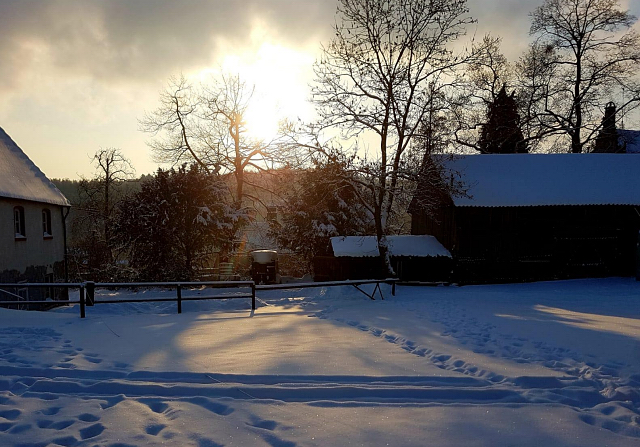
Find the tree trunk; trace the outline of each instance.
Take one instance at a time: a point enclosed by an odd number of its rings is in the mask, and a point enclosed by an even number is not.
[[[235,152],[235,159],[234,161],[235,165],[236,187],[236,196],[234,205],[236,210],[240,210],[242,208],[243,190],[244,183],[243,160],[241,152],[240,143],[240,131],[238,123],[234,123],[233,128],[234,129],[231,133],[234,140]]]
[[[395,277],[396,274],[391,264],[390,254],[389,252],[385,229],[382,220],[382,207],[377,205],[374,214],[374,218],[376,229],[377,247],[378,245],[379,254],[385,268],[388,277]]]
[[[582,113],[581,95],[580,94],[582,70],[581,63],[581,57],[579,53],[582,49],[579,43],[577,51],[578,51],[576,67],[576,79],[574,85],[574,94],[575,124],[574,132],[571,134],[572,142],[572,153],[582,153],[581,134],[581,129],[583,120]]]

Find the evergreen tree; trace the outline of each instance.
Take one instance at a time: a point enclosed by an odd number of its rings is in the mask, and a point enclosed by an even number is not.
[[[504,85],[493,102],[488,107],[487,121],[483,127],[480,139],[478,144],[481,152],[486,154],[493,153],[499,154],[514,153],[527,153],[528,149],[522,132],[520,128],[520,118],[517,109],[517,105],[513,93],[508,95]]]
[[[141,191],[120,202],[116,234],[121,244],[129,248],[129,265],[138,271],[141,280],[193,280],[199,268],[203,267],[215,250],[230,242],[233,216],[228,207],[221,201],[224,186],[217,175],[208,174],[196,164],[188,167],[184,165],[176,170],[159,170],[155,176],[143,183]]]
[[[608,103],[606,107],[600,130],[594,144],[593,152],[598,153],[616,153],[623,152],[618,140],[618,135],[616,125],[616,107],[614,103]]]

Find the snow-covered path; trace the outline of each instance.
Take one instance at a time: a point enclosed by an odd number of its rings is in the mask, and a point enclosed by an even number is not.
[[[640,284],[624,278],[515,285],[423,288],[399,287],[397,296],[373,302],[351,288],[309,289],[260,293],[260,307],[252,314],[246,301],[185,303],[184,313],[176,316],[174,304],[135,304],[99,305],[88,309],[88,318],[81,321],[75,308],[44,313],[0,310],[0,446],[183,446],[258,445],[283,446],[361,445],[442,446],[479,445],[630,446],[640,444]]]

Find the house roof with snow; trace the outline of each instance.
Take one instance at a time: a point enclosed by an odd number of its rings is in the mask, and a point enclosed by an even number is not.
[[[619,143],[626,147],[626,153],[631,153],[636,154],[640,153],[640,130],[630,130],[618,129]]]
[[[400,257],[435,257],[440,256],[447,257],[451,257],[450,253],[434,236],[424,235],[398,235],[394,236],[387,236],[389,251],[391,256]],[[331,238],[331,244],[335,257],[378,257],[379,253],[377,243],[377,238],[374,236],[342,236]]]
[[[640,205],[640,157],[617,154],[589,154],[492,154],[457,156],[445,162],[445,175],[448,180],[452,176],[460,179],[468,190],[466,197],[461,196],[453,197],[454,205],[464,207],[503,207],[526,206],[577,205]]]
[[[63,206],[70,206],[69,201],[15,143],[4,130],[0,127],[0,197],[4,197],[46,203]]]

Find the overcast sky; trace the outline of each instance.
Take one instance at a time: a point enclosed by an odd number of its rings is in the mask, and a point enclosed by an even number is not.
[[[262,107],[284,115],[309,115],[307,84],[311,81],[311,67],[321,43],[330,39],[336,3],[332,0],[0,0],[0,125],[49,177],[76,178],[79,174],[91,176],[90,156],[99,148],[118,147],[133,163],[139,175],[156,169],[145,141],[150,137],[138,130],[138,119],[156,107],[158,95],[171,75],[203,76],[214,68],[236,71],[256,84]],[[479,24],[468,32],[480,36],[487,32],[503,37],[505,54],[514,61],[529,42],[529,13],[543,0],[468,0],[472,14]],[[636,15],[640,15],[640,1],[621,1]]]

